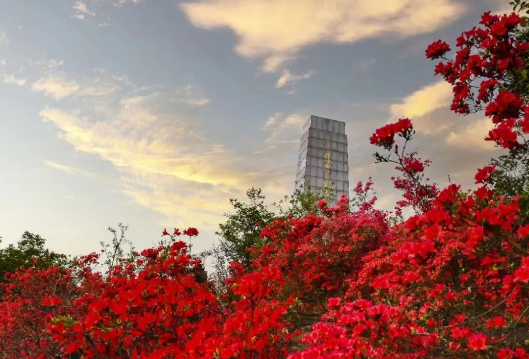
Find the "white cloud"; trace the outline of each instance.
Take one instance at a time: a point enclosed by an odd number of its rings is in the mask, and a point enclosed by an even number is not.
[[[270,132],[265,142],[266,143],[274,146],[280,143],[298,143],[301,136],[301,130],[303,125],[307,120],[309,116],[304,114],[296,113],[286,115],[282,113],[278,112],[266,120],[262,130]]]
[[[34,66],[41,67],[48,70],[54,69],[60,67],[64,64],[64,61],[60,60],[51,59],[41,60],[37,60],[30,58],[27,61],[29,62],[30,66]]]
[[[85,20],[87,15],[92,17],[96,15],[96,14],[88,9],[86,4],[82,1],[78,1],[73,5],[72,9],[73,9],[75,13],[71,16],[73,17],[80,20]]]
[[[50,96],[57,100],[62,99],[71,95],[78,91],[80,87],[75,81],[65,79],[65,77],[61,75],[49,75],[38,80],[32,84],[32,91],[43,92],[48,96]]]
[[[509,4],[509,2],[508,1],[500,0],[489,0],[489,2],[491,6],[494,13],[495,14],[499,15],[508,14],[513,12],[513,6]]]
[[[119,87],[114,85],[108,84],[104,85],[92,85],[85,87],[83,87],[79,92],[78,90],[77,95],[84,96],[97,96],[95,97],[104,96],[108,96],[116,92],[121,88]]]
[[[451,85],[442,80],[433,84],[425,86],[402,99],[399,103],[390,105],[390,113],[392,120],[399,118],[403,118],[407,117],[411,119],[417,132],[425,134],[431,134],[441,132],[447,129],[452,124],[448,121],[436,121],[432,122],[427,116],[436,110],[446,108],[451,102],[453,95]]]
[[[22,86],[25,84],[27,80],[22,78],[18,78],[11,74],[5,74],[3,78],[4,83],[7,84],[13,85]]]
[[[58,128],[60,137],[73,146],[76,151],[92,154],[114,165],[120,176],[119,189],[137,203],[166,215],[172,221],[211,228],[221,221],[223,213],[229,209],[229,198],[242,195],[243,191],[252,186],[262,186],[266,192],[279,198],[287,192],[295,174],[289,171],[295,167],[279,165],[277,159],[281,152],[271,154],[272,143],[278,149],[287,139],[284,134],[293,132],[303,120],[292,116],[277,115],[277,123],[269,125],[266,129],[275,140],[261,143],[265,148],[258,154],[250,149],[234,150],[208,140],[197,126],[196,119],[180,115],[180,108],[188,104],[180,100],[191,90],[184,88],[170,91],[158,91],[147,94],[124,97],[116,103],[116,108],[98,116],[82,108],[70,112],[59,108],[44,108],[39,115],[46,121],[52,123]],[[49,166],[71,174],[78,171],[60,165],[45,163]],[[267,156],[272,157],[274,161],[267,161]],[[299,142],[299,133],[294,136]]]
[[[447,145],[465,149],[476,149],[488,151],[493,151],[495,148],[494,143],[490,141],[485,141],[484,138],[488,136],[488,132],[493,128],[490,118],[485,118],[474,121],[455,131],[451,131],[446,138],[445,142]]]
[[[206,29],[223,28],[230,28],[237,37],[236,52],[244,57],[264,59],[263,69],[269,72],[276,71],[286,62],[296,57],[301,50],[311,45],[324,42],[343,44],[355,42],[370,38],[388,37],[403,38],[434,31],[451,23],[464,13],[465,5],[455,0],[440,0],[435,2],[420,0],[395,0],[391,1],[379,0],[368,1],[362,0],[307,0],[293,2],[289,0],[200,0],[181,4],[181,8],[195,26]]]
[[[295,84],[300,81],[302,80],[306,80],[312,77],[315,73],[314,71],[310,70],[303,74],[299,75],[293,75],[288,69],[284,69],[282,74],[280,77],[277,81],[275,87],[277,88],[281,88],[288,85],[291,86],[291,90],[288,94],[293,94],[295,91]]]
[[[94,173],[87,171],[74,167],[62,164],[52,161],[46,160],[42,160],[42,161],[46,166],[71,175],[80,175],[84,177],[91,178],[97,178],[97,177]]]
[[[202,95],[200,90],[195,86],[191,85],[187,85],[187,86],[174,90],[173,101],[178,102],[184,103],[190,106],[203,106],[209,103],[211,101]]]
[[[131,3],[134,4],[138,4],[142,1],[140,0],[107,0],[105,1],[109,1],[112,3],[116,6],[119,6]],[[104,1],[106,0],[102,0],[100,1]]]
[[[9,44],[9,38],[8,38],[6,33],[1,31],[0,32],[0,45],[5,45]]]
[[[205,98],[200,98],[202,99],[183,99],[182,101],[192,106],[203,106],[209,103],[209,99]]]

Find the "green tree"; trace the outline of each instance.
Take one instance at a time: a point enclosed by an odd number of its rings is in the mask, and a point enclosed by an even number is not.
[[[311,213],[318,214],[320,210],[316,202],[325,198],[323,194],[308,187],[305,189],[301,187],[296,189],[292,195],[286,196],[280,201],[274,204],[277,208],[281,217],[285,217],[289,215],[293,216],[295,218],[301,218]]]
[[[6,273],[11,273],[15,271],[19,268],[25,268],[33,266],[39,268],[46,268],[51,265],[63,267],[67,267],[70,262],[68,256],[50,251],[45,246],[46,240],[39,235],[26,231],[16,245],[12,244],[0,250],[0,282],[6,282]]]
[[[250,270],[253,257],[251,253],[248,249],[254,246],[258,248],[264,244],[264,240],[260,237],[261,229],[273,220],[276,216],[273,212],[268,209],[265,203],[265,197],[262,193],[262,189],[251,188],[246,193],[248,199],[248,203],[241,202],[237,199],[230,199],[230,203],[233,208],[233,212],[224,214],[228,221],[219,225],[219,230],[215,233],[220,237],[221,247],[229,261],[236,261],[242,264],[246,270]]]

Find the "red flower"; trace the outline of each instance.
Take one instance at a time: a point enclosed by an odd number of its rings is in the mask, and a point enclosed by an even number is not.
[[[55,296],[51,296],[53,297],[48,297],[43,300],[41,304],[41,305],[46,306],[56,306],[62,304],[62,300],[59,298]]]
[[[489,80],[484,80],[480,85],[480,89],[477,97],[478,101],[486,101],[490,100],[491,95],[495,88],[499,83],[497,80],[493,79],[487,79]]]
[[[522,239],[527,237],[529,234],[529,224],[524,226],[519,227],[518,231],[517,232],[517,236]]]
[[[419,160],[415,158],[409,157],[408,157],[404,159],[404,170],[410,173],[414,173],[423,172],[424,170],[424,164]]]
[[[183,234],[191,237],[194,236],[198,236],[199,232],[196,228],[192,227],[189,228],[183,231]]]
[[[505,326],[507,324],[504,318],[499,316],[496,317],[492,318],[490,318],[487,322],[487,324],[486,324],[488,328],[497,328]]]
[[[174,231],[173,236],[180,236],[181,234],[180,230],[176,228],[174,228]]]
[[[500,350],[497,353],[497,359],[509,359],[514,357],[514,353],[511,349],[505,348]]]
[[[168,230],[164,229],[162,235],[163,236],[171,235],[166,231]]]
[[[475,182],[476,184],[483,183],[489,180],[493,172],[495,171],[496,167],[495,165],[491,166],[487,166],[479,169],[478,170],[475,176]]]
[[[522,264],[514,273],[514,275],[515,281],[519,281],[524,283],[528,283],[529,281],[529,266],[523,265]]]
[[[441,40],[439,40],[435,42],[431,44],[430,44],[425,52],[426,53],[426,57],[430,59],[436,59],[442,56],[447,52],[451,50],[448,44]]]
[[[380,146],[387,148],[394,143],[394,137],[396,134],[400,134],[404,136],[409,133],[412,128],[412,124],[410,119],[405,118],[403,119],[399,119],[397,122],[389,124],[377,129],[370,139],[370,143],[375,145]]]
[[[486,116],[493,116],[493,123],[499,123],[503,120],[510,118],[517,118],[520,114],[521,111],[524,106],[524,102],[520,95],[510,92],[506,90],[501,90],[497,96],[495,101],[491,102],[486,108],[485,113]]]
[[[490,131],[488,137],[484,140],[492,141],[496,142],[504,148],[512,148],[517,146],[518,144],[517,140],[518,136],[517,132],[513,130],[514,122],[514,118],[506,121],[501,122],[496,128]]]
[[[469,338],[468,347],[475,351],[481,350],[485,350],[486,348],[486,344],[487,338],[484,334],[480,333],[482,334],[476,334],[472,336]]]
[[[508,30],[506,24],[503,22],[498,22],[491,26],[490,31],[491,34],[497,36],[505,36]]]

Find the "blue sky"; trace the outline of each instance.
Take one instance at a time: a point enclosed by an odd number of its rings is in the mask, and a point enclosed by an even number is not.
[[[412,117],[418,134],[416,145],[422,154],[434,161],[431,178],[445,184],[448,174],[453,181],[470,187],[475,168],[482,166],[497,150],[478,139],[487,132],[488,124],[481,114],[460,118],[447,111],[451,89],[433,76],[433,64],[424,58],[424,48],[439,37],[453,43],[456,36],[479,22],[479,16],[486,10],[505,11],[508,1],[494,0],[371,0],[90,0],[76,1],[0,0],[0,234],[5,244],[16,242],[26,229],[44,236],[52,249],[73,255],[98,250],[100,241],[110,238],[106,228],[120,222],[130,225],[129,237],[139,249],[157,242],[162,228],[197,226],[203,233],[193,248],[206,249],[215,241],[214,233],[232,197],[243,198],[246,188],[261,187],[272,202],[293,191],[301,126],[311,113],[345,122],[349,140],[351,183],[373,176],[381,207],[390,208],[397,197],[388,179],[393,170],[387,166],[374,164],[368,138],[376,127],[398,117]]]

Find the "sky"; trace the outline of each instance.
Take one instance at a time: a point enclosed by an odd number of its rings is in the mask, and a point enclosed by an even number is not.
[[[509,1],[497,0],[158,0],[0,0],[0,233],[3,245],[17,242],[25,230],[42,235],[52,250],[74,255],[98,251],[100,242],[111,238],[107,228],[122,223],[129,225],[128,237],[138,249],[156,244],[164,227],[196,227],[202,232],[192,248],[207,249],[217,240],[214,233],[230,207],[229,198],[244,199],[247,188],[260,187],[271,202],[293,192],[302,125],[311,114],[346,122],[351,186],[372,176],[381,208],[391,209],[398,197],[389,179],[395,172],[391,165],[374,163],[369,137],[378,126],[402,117],[411,117],[417,133],[414,145],[421,155],[434,161],[428,173],[433,180],[445,185],[450,181],[472,187],[474,172],[499,151],[483,140],[490,126],[483,114],[461,117],[450,112],[451,88],[433,75],[434,63],[424,58],[426,45],[440,38],[454,45],[457,35],[477,24],[483,11],[505,12]]]

